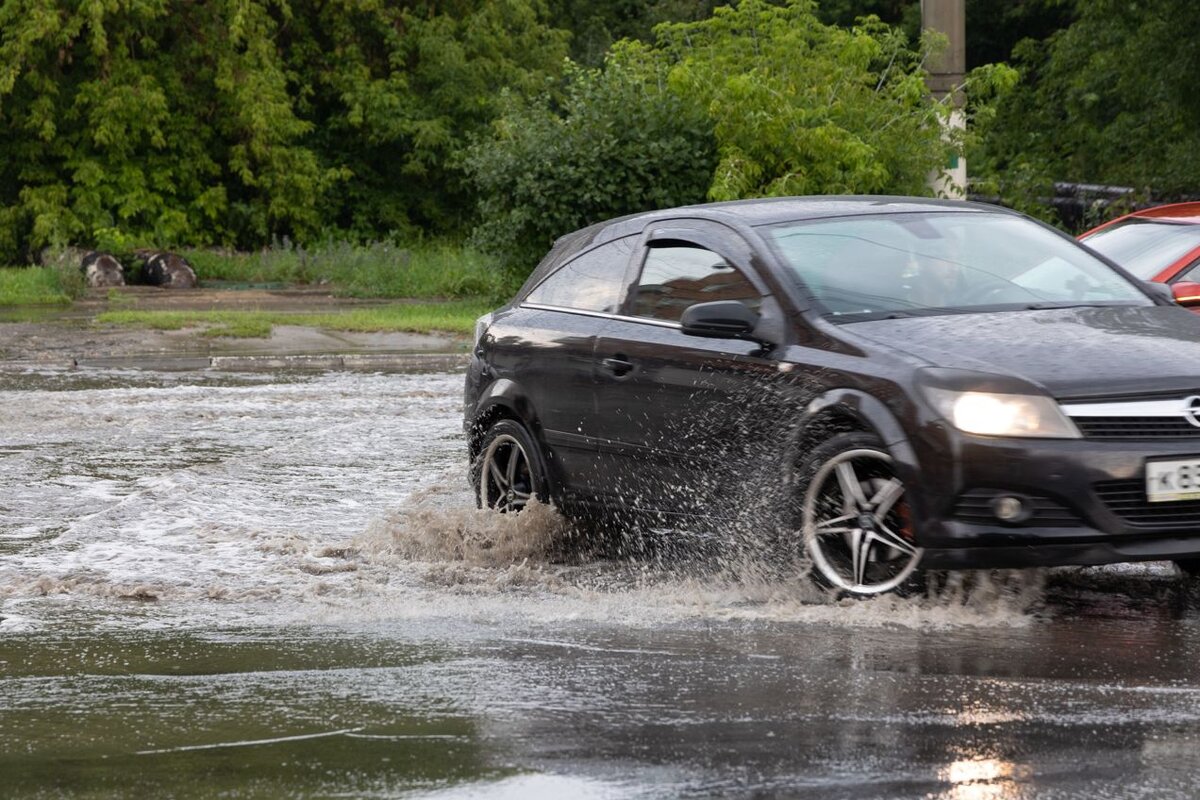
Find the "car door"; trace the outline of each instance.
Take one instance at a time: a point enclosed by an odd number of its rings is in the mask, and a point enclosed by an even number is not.
[[[716,223],[698,220],[677,220],[651,226],[642,237],[621,313],[608,321],[597,340],[597,414],[593,430],[599,434],[599,457],[605,465],[606,491],[610,502],[665,513],[735,515],[746,499],[746,468],[771,412],[773,385],[779,370],[771,345],[752,340],[704,338],[683,334],[679,320],[684,310],[697,303],[737,299],[758,312],[770,306],[778,318],[778,305],[751,268],[751,247],[735,232]]]
[[[596,450],[591,436],[596,419],[595,379],[596,363],[594,352],[597,336],[607,317],[617,310],[626,280],[626,273],[638,239],[637,235],[616,239],[579,253],[533,288],[517,308],[493,325],[489,331],[492,360],[499,376],[513,380],[528,400],[532,418],[543,443],[553,484],[560,489],[560,496],[569,498],[595,482]]]

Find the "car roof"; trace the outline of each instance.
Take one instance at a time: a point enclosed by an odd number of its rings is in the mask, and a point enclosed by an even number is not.
[[[562,236],[534,270],[517,295],[520,299],[550,273],[582,251],[615,239],[639,233],[649,224],[659,219],[695,218],[734,224],[756,226],[824,218],[901,213],[966,212],[1016,213],[998,206],[964,201],[916,197],[856,195],[846,196],[824,195],[749,199],[700,204],[636,213],[597,223]]]
[[[682,216],[726,221],[735,220],[753,226],[830,217],[913,212],[957,211],[1006,211],[997,206],[954,200],[913,197],[887,196],[827,196],[816,196],[759,198],[691,205],[628,215],[598,225],[603,227],[631,222],[650,222],[657,218],[678,217]]]
[[[1127,216],[1139,218],[1166,220],[1196,224],[1200,224],[1200,202],[1184,202],[1182,203],[1169,204],[1136,211]]]

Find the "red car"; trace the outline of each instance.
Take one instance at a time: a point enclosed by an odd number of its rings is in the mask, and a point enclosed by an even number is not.
[[[1119,264],[1137,277],[1170,285],[1176,301],[1200,314],[1200,201],[1159,206],[1134,212],[1111,221],[1084,233],[1079,238],[1089,247]]]

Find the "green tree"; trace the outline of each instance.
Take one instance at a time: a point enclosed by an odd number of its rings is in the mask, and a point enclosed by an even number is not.
[[[1134,4],[1110,0],[1095,0],[1079,5],[1079,21],[1045,41],[1027,40],[1016,49],[1015,62],[1023,77],[1018,88],[1003,99],[981,146],[971,153],[973,167],[1008,203],[1028,207],[1046,195],[1053,180],[1127,185],[1163,196],[1194,193],[1200,188],[1200,103],[1194,91],[1192,78],[1200,67],[1200,17],[1188,0],[1147,0]]]
[[[332,177],[301,142],[312,125],[296,115],[284,66],[271,42],[291,13],[286,5],[268,0],[232,0],[179,6],[151,0],[67,3],[56,0],[3,0],[0,9],[0,242],[5,255],[26,242],[36,246],[55,241],[87,241],[97,229],[123,227],[167,243],[185,238],[264,236],[273,230],[311,231],[319,224],[313,199]]]
[[[1070,25],[1074,18],[1077,0],[965,0],[967,69],[1008,60],[1016,44],[1027,38],[1041,40]],[[819,0],[818,14],[823,22],[849,28],[861,17],[873,15],[892,25],[899,26],[912,39],[918,38],[922,20],[920,0]]]
[[[495,123],[493,136],[480,142],[472,151],[467,162],[480,195],[480,223],[473,236],[480,246],[500,256],[507,267],[521,275],[533,267],[558,236],[594,222],[638,211],[703,201],[711,179],[714,159],[711,125],[702,107],[667,89],[665,65],[643,46],[628,42],[616,46],[603,69],[569,68],[559,100],[550,92],[530,104],[510,96],[511,110]]]
[[[501,110],[500,99],[504,91],[523,97],[539,94],[549,79],[560,75],[569,35],[544,23],[537,5],[529,0],[460,0],[453,2],[310,4],[287,46],[293,71],[304,77],[303,110],[318,123],[310,142],[323,161],[346,169],[351,178],[334,186],[321,207],[329,225],[365,237],[393,231],[459,232],[475,210],[463,177],[461,158],[467,143],[484,131]]]
[[[548,95],[536,104],[518,104],[494,126],[494,135],[475,148],[468,163],[482,199],[477,240],[517,269],[530,269],[556,237],[587,224],[629,212],[699,201],[775,195],[842,193],[928,194],[927,177],[938,172],[962,146],[962,136],[946,134],[943,124],[950,108],[928,96],[922,63],[936,43],[930,39],[911,49],[903,32],[869,17],[851,30],[821,23],[812,0],[795,0],[779,5],[759,0],[743,0],[737,6],[718,8],[709,20],[659,25],[654,47],[630,41],[617,46],[603,69],[572,69],[561,104]],[[994,68],[974,73],[982,87],[998,88],[1011,72]],[[984,118],[990,106],[982,101],[972,111]]]
[[[1008,2],[996,2],[992,0],[966,0],[968,67],[1008,61],[1018,43],[1026,39],[1041,41],[1070,26],[1076,17],[1076,0],[1015,0]]]
[[[550,21],[554,26],[571,32],[570,56],[575,62],[591,67],[600,67],[613,44],[623,39],[631,39],[647,42],[653,41],[653,27],[664,22],[680,22],[695,21],[709,16],[720,0],[608,0],[547,0]]]
[[[370,0],[216,0],[210,3],[175,4],[152,0],[0,0],[0,258],[10,260],[26,249],[54,242],[93,243],[103,231],[161,244],[222,242],[254,247],[277,235],[310,238],[331,227],[365,238],[404,229],[461,230],[470,208],[459,161],[465,144],[498,113],[500,89],[534,93],[561,70],[568,35],[545,25],[537,0],[412,0],[395,4]]]
[[[943,134],[942,123],[950,108],[928,97],[922,64],[934,42],[926,39],[917,50],[910,48],[903,32],[869,17],[851,30],[821,23],[813,0],[791,0],[781,7],[761,0],[744,0],[735,7],[720,7],[709,20],[659,27],[659,47],[673,62],[669,81],[676,92],[704,105],[713,121],[720,159],[708,195],[715,200],[771,195],[835,193],[926,194],[927,176],[943,168],[957,145]]]

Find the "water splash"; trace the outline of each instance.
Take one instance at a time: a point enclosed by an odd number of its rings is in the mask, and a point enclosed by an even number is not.
[[[0,448],[0,489],[7,512],[0,521],[0,617],[27,620],[59,611],[123,625],[133,617],[152,625],[183,625],[196,621],[356,621],[446,617],[511,621],[597,620],[644,627],[718,619],[790,621],[857,626],[1027,625],[1037,617],[1043,592],[1038,574],[945,581],[934,594],[846,601],[813,585],[803,561],[776,548],[761,514],[696,533],[669,526],[584,532],[545,505],[514,516],[478,511],[466,482],[457,375],[371,375],[335,373],[252,382],[186,377],[57,381],[44,376],[0,393],[0,404],[12,412]],[[761,511],[770,499],[753,491],[725,498]]]

